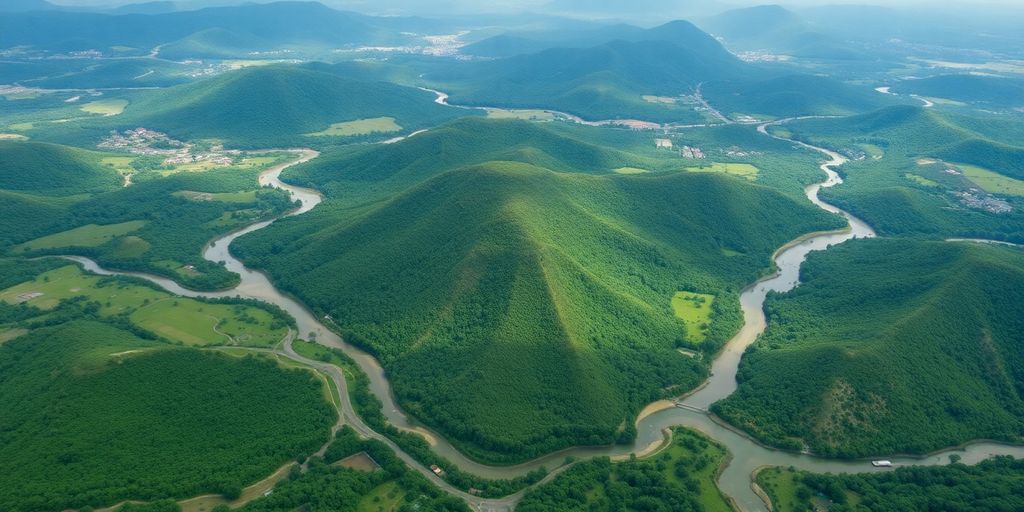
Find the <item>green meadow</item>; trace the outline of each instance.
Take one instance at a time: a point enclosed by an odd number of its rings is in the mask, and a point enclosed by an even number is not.
[[[672,298],[672,307],[676,317],[683,321],[688,341],[694,344],[700,344],[706,337],[706,333],[709,327],[713,311],[712,307],[715,297],[714,295],[693,293],[694,292],[677,292]]]
[[[359,135],[367,135],[375,133],[383,133],[396,132],[402,130],[402,127],[398,125],[393,117],[379,117],[377,118],[365,119],[331,124],[326,130],[307,134],[308,136],[317,137],[347,137]]]
[[[46,236],[26,242],[15,247],[15,251],[27,252],[37,250],[71,247],[95,247],[105,244],[115,238],[137,231],[145,225],[147,221],[138,220],[108,225],[91,224]]]

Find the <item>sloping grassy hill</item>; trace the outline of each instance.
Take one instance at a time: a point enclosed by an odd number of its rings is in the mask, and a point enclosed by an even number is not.
[[[391,147],[354,155],[352,177],[344,160],[331,166],[340,178],[352,178],[317,212],[288,220],[255,237],[243,238],[232,248],[251,265],[268,270],[281,287],[298,296],[318,313],[335,317],[349,339],[380,356],[400,401],[412,414],[439,429],[477,457],[510,463],[574,444],[609,443],[633,433],[620,430],[644,404],[670,390],[677,393],[696,385],[705,374],[704,366],[674,350],[685,343],[682,324],[674,317],[670,299],[680,290],[717,295],[705,349],[712,351],[738,327],[737,291],[765,268],[772,250],[800,233],[838,225],[837,221],[780,193],[731,177],[674,172],[643,175],[588,175],[558,164],[559,159],[610,157],[575,141],[527,131],[524,135],[533,152],[503,149],[472,144],[476,132],[454,130],[437,150],[449,156],[432,164],[399,156],[427,142],[418,136]],[[357,211],[344,209],[346,198],[363,188],[400,188],[388,181],[403,172],[416,184]],[[479,122],[500,131],[501,122]]]
[[[175,87],[149,97],[130,107],[116,123],[124,126],[141,124],[149,128],[165,131],[180,139],[221,138],[235,145],[250,147],[277,147],[291,143],[310,144],[316,140],[303,135],[327,129],[331,124],[385,116],[393,117],[406,131],[421,128],[466,113],[435,104],[431,92],[380,82],[364,82],[301,66],[270,66],[243,69],[197,83]]]
[[[823,191],[824,196],[863,218],[883,234],[902,234],[909,233],[939,236],[979,237],[1024,242],[1024,201],[1017,195],[998,194],[998,200],[1008,204],[1012,210],[994,212],[963,200],[965,192],[983,200],[989,195],[957,164],[967,164],[981,168],[1006,184],[1010,190],[1024,179],[1024,148],[1008,145],[1015,137],[1013,129],[997,135],[992,126],[984,127],[988,120],[958,117],[919,107],[899,106],[837,120],[812,120],[786,125],[797,137],[834,148],[860,160],[852,162],[842,169],[849,176],[846,185]],[[1006,125],[995,123],[996,130]]]
[[[740,365],[738,392],[714,407],[716,414],[770,444],[797,449],[805,442],[813,451],[827,455],[861,456],[928,451],[980,438],[1020,441],[1024,435],[1024,355],[1020,349],[1024,330],[1024,254],[1019,249],[943,242],[881,240],[853,242],[812,256],[803,272],[804,286],[768,301],[769,329]]]

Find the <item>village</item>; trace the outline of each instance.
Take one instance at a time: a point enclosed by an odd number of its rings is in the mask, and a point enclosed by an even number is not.
[[[163,133],[140,127],[122,132],[112,131],[108,137],[104,139],[97,145],[99,148],[126,152],[138,155],[149,156],[160,156],[164,157],[162,164],[166,166],[172,166],[204,162],[216,166],[230,166],[241,153],[236,150],[225,150],[219,145],[213,146],[204,151],[197,150],[196,145],[185,143],[174,139]]]

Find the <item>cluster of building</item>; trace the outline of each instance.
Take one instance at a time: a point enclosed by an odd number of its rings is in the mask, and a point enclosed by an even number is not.
[[[970,208],[979,209],[995,214],[1005,214],[1013,212],[1012,206],[1007,202],[994,196],[985,194],[977,189],[972,189],[967,192],[953,192],[953,194],[959,198],[962,204]]]
[[[133,154],[151,156],[164,156],[163,165],[172,166],[202,162],[209,162],[219,166],[231,165],[234,161],[233,156],[240,153],[236,151],[226,151],[220,146],[216,146],[205,152],[193,153],[193,146],[174,139],[163,133],[140,127],[122,132],[112,131],[109,136],[98,144],[99,148],[128,152]]]
[[[759,156],[763,155],[763,152],[755,151],[747,151],[737,147],[730,147],[722,150],[725,155],[733,157],[737,157],[742,158],[746,157]]]
[[[680,155],[685,158],[690,159],[705,159],[706,157],[703,151],[698,147],[692,147],[684,145],[680,150]]]

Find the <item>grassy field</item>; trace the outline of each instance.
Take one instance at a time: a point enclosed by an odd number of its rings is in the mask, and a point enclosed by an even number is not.
[[[183,197],[195,201],[212,201],[232,203],[253,203],[256,199],[257,190],[250,191],[218,193],[210,193],[190,191],[181,191],[171,194],[177,197]]]
[[[991,194],[995,194],[1013,196],[1024,196],[1024,181],[1018,180],[992,171],[978,166],[962,164],[955,164],[964,174],[968,178],[980,188]]]
[[[694,344],[698,344],[704,341],[710,322],[712,311],[712,305],[716,296],[712,295],[681,291],[676,293],[671,300],[672,306],[675,316],[684,322],[687,340]]]
[[[919,185],[920,185],[932,188],[936,188],[941,186],[940,184],[932,180],[919,175],[910,173],[906,173],[904,176],[909,180]]]
[[[387,133],[400,131],[402,127],[398,125],[393,117],[380,117],[376,118],[364,119],[346,122],[335,123],[325,130],[318,132],[306,134],[309,136],[318,137],[346,137],[360,135],[367,135],[375,133]]]
[[[180,341],[188,345],[215,345],[224,344],[254,346],[272,346],[282,340],[287,330],[282,326],[275,326],[275,319],[268,312],[250,307],[200,303],[195,301],[168,298],[139,308],[130,317],[131,321],[139,326],[168,338]]]
[[[23,252],[69,247],[96,247],[104,244],[115,238],[138,230],[145,225],[147,221],[130,221],[127,222],[109,225],[102,225],[90,224],[59,233],[39,238],[22,244],[14,249]]]
[[[753,165],[744,163],[722,163],[714,162],[709,165],[705,164],[698,166],[685,168],[688,172],[694,172],[722,173],[741,177],[752,181],[757,179],[759,173],[759,169]]]
[[[88,103],[81,106],[80,110],[88,113],[109,116],[115,116],[121,114],[129,104],[128,100],[116,99],[110,99],[106,100],[100,100]]]
[[[14,140],[19,141],[28,140],[27,136],[19,134],[5,133],[0,133],[0,140]]]
[[[357,512],[397,512],[404,503],[405,492],[394,482],[389,482],[374,489],[360,500],[357,508]]]
[[[52,310],[62,301],[75,297],[84,297],[99,304],[99,313],[103,316],[125,315],[132,323],[173,341],[188,345],[225,345],[270,346],[281,340],[286,333],[287,327],[265,310],[250,306],[206,303],[186,298],[178,298],[145,286],[120,283],[111,285],[101,277],[83,273],[77,266],[68,265],[40,275],[34,280],[0,291],[0,300],[13,304],[24,302],[44,310]]]
[[[597,459],[581,463],[544,485],[529,491],[516,510],[520,512],[584,512],[592,510],[700,510],[706,512],[731,512],[731,508],[718,489],[715,480],[718,469],[726,460],[727,450],[701,434],[684,428],[675,428],[670,446],[647,458],[613,463],[606,459]]]
[[[621,167],[614,169],[614,172],[618,174],[631,175],[648,173],[648,170],[632,167]]]
[[[796,478],[798,473],[794,469],[773,467],[764,469],[757,474],[756,482],[770,497],[774,510],[781,511],[794,511],[801,509],[797,506],[801,503],[796,496],[797,486]]]

